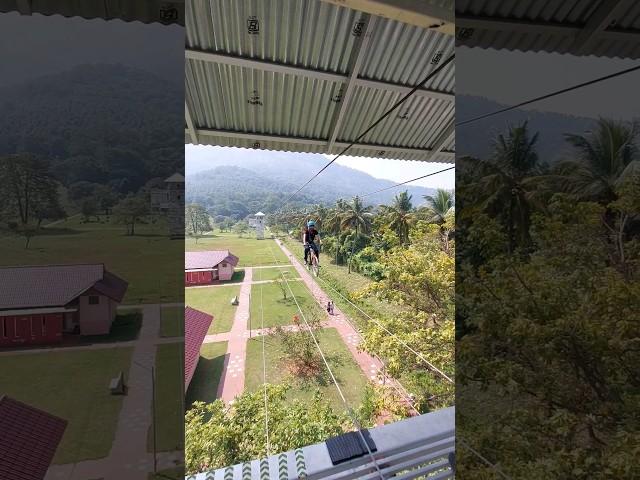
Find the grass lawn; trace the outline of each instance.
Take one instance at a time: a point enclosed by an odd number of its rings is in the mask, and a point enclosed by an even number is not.
[[[179,337],[184,336],[184,307],[161,307],[161,320],[160,335],[163,337]]]
[[[224,364],[224,358],[227,348],[227,342],[203,343],[200,352],[200,358],[195,372],[186,395],[186,405],[189,406],[196,401],[201,401],[209,403],[214,401],[217,396],[217,390]]]
[[[105,335],[82,336],[80,342],[88,344],[132,341],[137,338],[142,324],[142,312],[138,310],[129,309],[124,311],[119,310],[112,325],[110,333]]]
[[[158,451],[168,451],[179,450],[184,447],[184,421],[183,390],[184,374],[183,343],[158,344],[156,355],[156,413],[157,445]],[[149,434],[148,451],[152,453],[152,427],[149,427]]]
[[[0,395],[4,394],[67,420],[68,424],[53,461],[55,465],[101,458],[109,454],[114,437],[123,397],[111,395],[108,387],[111,379],[121,371],[127,376],[131,360],[132,349],[125,347],[96,350],[72,351],[57,351],[52,353],[9,356],[0,356]]]
[[[265,349],[267,369],[267,383],[277,384],[289,379],[293,380],[293,387],[288,396],[290,400],[296,399],[301,400],[311,399],[316,389],[319,388],[325,398],[335,406],[336,410],[343,411],[344,406],[335,386],[324,368],[320,378],[304,381],[293,379],[283,358],[283,352],[281,343],[273,337],[266,337]],[[360,405],[367,380],[335,329],[330,328],[317,332],[318,341],[345,396],[350,406]],[[262,337],[248,341],[248,345],[245,378],[245,390],[250,391],[255,391],[263,385]]]
[[[255,285],[252,287],[250,317],[250,329],[256,329],[261,328],[262,324],[261,307],[261,289],[262,291],[262,307],[264,314],[264,326],[269,327],[292,324],[294,315],[300,316],[298,308],[287,287],[287,300],[284,299],[282,292],[277,284],[273,283]],[[301,281],[290,281],[288,284],[293,292],[304,314],[309,315],[315,313],[320,315],[324,315],[323,311]]]
[[[232,326],[235,312],[237,307],[230,304],[231,300],[234,296],[239,295],[240,289],[239,285],[233,286],[222,286],[199,288],[188,288],[185,292],[185,304],[193,308],[210,314],[214,316],[213,321],[209,329],[209,334],[222,333],[230,331]]]
[[[253,281],[268,280],[273,280],[281,278],[282,271],[289,279],[300,278],[293,266],[290,267],[274,268],[263,268],[253,269]]]
[[[163,222],[143,224],[136,226],[136,236],[126,236],[124,225],[115,224],[112,217],[108,222],[104,216],[100,216],[101,222],[81,223],[81,216],[73,217],[48,228],[43,228],[38,235],[32,238],[28,249],[24,249],[24,238],[0,232],[0,251],[2,251],[2,265],[11,265],[17,262],[26,265],[60,264],[69,263],[104,263],[107,269],[125,279],[129,285],[124,301],[125,304],[182,302],[181,294],[184,283],[183,272],[183,257],[184,245],[182,241],[168,239]]]
[[[274,255],[279,262],[289,262],[281,250],[272,239],[257,240],[248,233],[241,239],[237,234],[225,232],[199,238],[197,245],[194,240],[189,238],[185,239],[184,247],[186,251],[217,250],[228,250],[239,258],[238,267],[266,265],[273,265],[277,264]]]

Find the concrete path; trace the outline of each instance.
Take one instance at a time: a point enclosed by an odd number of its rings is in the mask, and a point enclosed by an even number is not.
[[[246,358],[247,342],[247,337],[244,332],[247,332],[250,313],[250,299],[252,279],[253,274],[252,267],[245,267],[245,275],[240,290],[238,307],[235,312],[234,321],[231,330],[228,334],[227,341],[227,350],[224,361],[223,370],[217,392],[217,397],[222,399],[226,403],[232,402],[236,396],[241,394],[244,390],[244,374]]]
[[[336,329],[355,360],[367,378],[372,382],[380,384],[389,384],[395,387],[400,388],[396,380],[390,377],[383,375],[383,365],[381,361],[358,348],[361,341],[361,336],[348,320],[346,315],[334,304],[334,315],[327,315],[328,321],[326,326],[332,328]],[[283,244],[280,240],[275,239],[275,241],[291,262],[300,276],[311,292],[313,296],[326,313],[326,306],[330,298],[318,285],[306,268]]]
[[[161,311],[161,304],[142,305],[143,320],[138,339],[132,342],[124,342],[134,347],[131,364],[127,380],[128,391],[123,400],[110,453],[106,458],[84,461],[73,464],[55,465],[49,468],[45,480],[85,480],[92,479],[115,480],[131,480],[146,479],[148,472],[153,472],[153,455],[147,451],[147,440],[148,430],[152,423],[151,404],[152,400],[151,367],[155,365],[156,345],[160,343],[171,343],[183,341],[182,337],[159,338]],[[182,463],[183,452],[160,452],[158,456],[158,470],[170,468]],[[116,344],[105,344],[112,347]],[[69,349],[58,349],[64,351]]]

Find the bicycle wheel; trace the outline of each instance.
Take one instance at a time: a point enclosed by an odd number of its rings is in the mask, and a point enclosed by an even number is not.
[[[317,277],[319,276],[319,267],[318,262],[316,257],[314,256],[313,260],[312,261],[312,270],[313,274]]]

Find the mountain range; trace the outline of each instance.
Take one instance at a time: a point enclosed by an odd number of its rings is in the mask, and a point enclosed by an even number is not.
[[[182,171],[184,158],[183,141],[184,116],[183,103],[183,87],[146,71],[113,64],[84,64],[62,72],[34,78],[23,83],[0,87],[0,155],[25,152],[41,155],[50,160],[51,169],[59,180],[66,186],[82,181],[111,185],[114,189],[124,192],[136,190],[153,177],[165,177],[177,171]]]
[[[227,149],[223,155],[216,151],[208,158],[188,158],[186,162],[186,201],[206,204],[213,214],[229,215],[225,206],[240,199],[252,208],[246,213],[256,213],[252,210],[273,211],[280,207],[293,193],[327,163],[327,159],[321,155],[298,153],[270,152],[266,155],[247,155],[248,149]],[[367,173],[334,163],[305,187],[303,191],[292,199],[295,204],[313,204],[317,203],[332,204],[339,198],[348,199],[394,185],[392,181],[375,178]],[[424,203],[423,196],[434,194],[434,189],[409,185],[368,196],[363,200],[372,205],[390,203],[398,192],[406,189],[411,194],[415,205]]]
[[[582,134],[594,127],[595,119],[550,112],[544,112],[533,110],[516,109],[492,117],[456,127],[456,153],[458,157],[468,155],[483,158],[488,157],[492,151],[492,142],[487,140],[494,139],[498,134],[506,132],[509,125],[517,125],[528,121],[528,128],[532,135],[538,132],[537,151],[540,159],[548,163],[553,163],[571,154],[564,138],[565,133]],[[483,97],[466,95],[456,95],[456,121],[461,122],[508,106]]]

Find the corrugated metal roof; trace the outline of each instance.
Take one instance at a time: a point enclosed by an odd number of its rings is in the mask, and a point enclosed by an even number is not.
[[[200,350],[205,337],[214,317],[206,313],[187,306],[185,310],[184,320],[185,328],[184,350],[185,354],[185,389],[187,389],[194,374],[196,369],[200,354]]]
[[[185,74],[187,123],[185,142],[193,143],[192,132],[197,134],[197,143],[301,152],[338,153],[454,51],[454,37],[437,32],[366,14],[318,0],[198,0],[187,3],[187,56]],[[440,147],[433,142],[453,120],[455,76],[451,62],[419,92],[349,151],[348,155],[453,162],[453,154],[431,154]],[[358,74],[352,75],[354,65],[358,66]],[[355,56],[362,49],[358,62]]]
[[[225,261],[235,266],[237,265],[239,259],[227,250],[222,250],[218,251],[209,251],[189,252],[185,252],[185,270],[213,268],[222,262]]]
[[[624,58],[640,58],[640,3],[635,0],[620,0],[616,2],[601,0],[490,0],[483,1],[470,0],[457,0],[456,5],[456,29],[457,45],[462,46],[527,51],[540,51]]]
[[[117,19],[129,22],[136,21],[147,23],[178,24],[184,26],[184,0],[149,0],[141,1],[119,0],[64,0],[60,1],[42,0],[0,0],[0,12],[18,12],[25,15],[37,14],[48,15],[60,15],[66,17],[81,17],[87,19],[101,18],[106,20]]]
[[[50,465],[67,426],[67,421],[51,414],[3,395],[0,399],[0,478],[15,480],[43,480]]]

